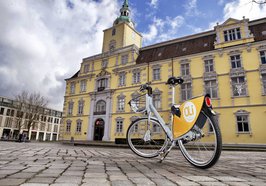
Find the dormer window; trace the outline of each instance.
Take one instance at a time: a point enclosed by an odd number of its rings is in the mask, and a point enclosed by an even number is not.
[[[230,41],[241,39],[241,37],[240,28],[235,28],[233,29],[225,30],[224,33],[224,38],[225,42]]]

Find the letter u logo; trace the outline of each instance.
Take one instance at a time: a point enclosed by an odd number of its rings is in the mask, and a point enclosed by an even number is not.
[[[194,112],[193,105],[190,105],[184,108],[185,114],[184,112],[185,116],[193,116],[194,114]]]

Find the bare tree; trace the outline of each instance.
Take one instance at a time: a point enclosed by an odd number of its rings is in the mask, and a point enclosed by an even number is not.
[[[18,124],[19,132],[23,126],[27,128],[27,132],[29,133],[30,129],[34,124],[36,122],[39,120],[39,116],[43,114],[44,114],[44,109],[47,105],[48,104],[48,100],[39,93],[28,93],[27,91],[23,91],[23,92],[15,96],[15,98],[17,102],[17,108],[16,108],[18,113],[17,115],[18,121],[17,119]],[[25,114],[26,118],[23,120]]]

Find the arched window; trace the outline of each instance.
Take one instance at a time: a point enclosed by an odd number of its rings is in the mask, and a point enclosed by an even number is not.
[[[96,105],[96,113],[94,114],[105,114],[106,110],[106,102],[102,100],[101,100],[97,102]]]

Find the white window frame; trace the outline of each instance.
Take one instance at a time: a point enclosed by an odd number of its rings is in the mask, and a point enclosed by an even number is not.
[[[82,131],[82,120],[77,120],[76,125],[76,133],[81,133]]]
[[[224,30],[223,35],[224,33],[224,41],[227,42],[241,39],[241,34],[240,27],[236,28],[230,29],[227,30]]]
[[[161,71],[160,67],[155,67],[157,68],[153,68],[153,79],[154,81],[162,79],[161,78]]]
[[[241,60],[241,55],[239,54],[235,54],[237,55],[231,55],[230,58],[231,69],[237,69],[242,67]],[[239,57],[239,59],[236,58]],[[236,67],[233,67],[234,66]]]
[[[124,65],[128,63],[129,56],[127,53],[126,55],[122,55],[121,58],[121,64]]]
[[[206,59],[208,60],[204,60],[204,64],[205,70],[206,73],[210,72],[214,72],[214,60],[212,59]]]
[[[67,120],[66,125],[66,132],[71,132],[71,125],[72,121],[71,120]],[[46,124],[42,123],[41,130],[42,128],[44,132],[45,129],[45,125]]]
[[[251,128],[249,119],[250,113],[244,110],[239,110],[235,113],[236,123],[236,133],[239,134],[251,134]],[[239,124],[243,125],[242,126],[242,131],[239,130]],[[245,128],[244,124],[245,125],[247,125],[248,129],[248,131],[243,130],[245,129]],[[239,119],[240,116],[240,121]]]
[[[210,95],[212,99],[218,98],[218,90],[217,81],[216,79],[214,80],[208,80],[204,82],[205,86],[205,92],[209,94],[210,94]],[[215,91],[216,97],[214,96],[213,95]],[[210,89],[209,90],[209,91],[206,90]]]
[[[75,82],[71,82],[70,85],[70,94],[75,94]]]
[[[73,113],[74,102],[72,101],[68,103],[68,115],[72,115]]]
[[[241,76],[237,77],[231,77],[232,88],[233,96],[234,97],[236,97],[247,96],[247,92],[246,81],[244,76]],[[237,86],[238,88],[238,86],[242,86],[242,87],[244,91],[243,95],[242,93],[239,94]],[[240,81],[240,77],[242,79],[243,77],[243,82]],[[234,82],[234,80],[235,78],[236,82]],[[238,94],[237,96],[235,93],[235,92]]]
[[[181,64],[181,74],[182,76],[186,76],[190,75],[190,64],[188,63],[185,63]]]
[[[133,84],[141,83],[140,82],[141,72],[140,71],[137,71],[133,72],[133,78],[132,76],[133,80]]]
[[[117,118],[116,121],[116,133],[123,133],[123,131],[124,119],[122,118]]]
[[[125,86],[126,84],[126,74],[124,72],[120,72],[122,73],[119,73],[119,86]]]
[[[181,85],[181,100],[184,101],[190,99],[192,96],[192,83],[185,83]],[[185,97],[185,99],[182,98]],[[185,96],[184,94],[185,92]]]
[[[121,95],[117,97],[118,100],[117,105],[118,103],[117,107],[117,111],[120,112],[125,111],[125,96]]]
[[[86,85],[87,81],[85,80],[81,80],[80,83],[80,92],[86,92]]]
[[[79,100],[78,105],[78,114],[81,115],[83,114],[84,106],[84,100]]]

